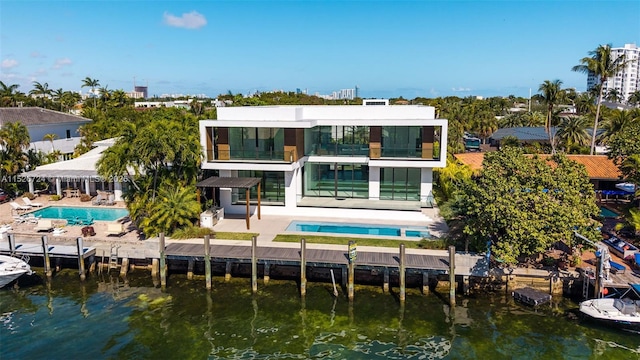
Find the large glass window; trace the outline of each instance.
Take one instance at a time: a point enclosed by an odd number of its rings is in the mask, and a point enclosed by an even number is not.
[[[238,170],[238,177],[254,177],[261,178],[261,203],[265,205],[285,205],[285,189],[284,172],[248,170]],[[246,196],[245,189],[234,188],[232,191],[232,204],[246,204]],[[253,204],[257,204],[257,186],[250,188],[250,202]]]
[[[284,160],[284,130],[280,128],[229,128],[230,159],[282,160]]]
[[[421,158],[422,154],[422,134],[421,127],[417,126],[413,127],[402,126],[392,127],[388,126],[382,128],[381,155],[383,157]]]
[[[303,192],[304,196],[323,197],[350,198],[368,198],[369,186],[368,180],[369,176],[369,170],[368,166],[363,164],[315,163],[306,163],[304,170],[304,181]]]
[[[306,147],[304,152],[308,155],[352,156],[368,156],[369,152],[369,126],[318,126],[305,131],[305,141]]]
[[[381,168],[380,193],[380,200],[413,200],[420,201],[421,170],[418,168]]]

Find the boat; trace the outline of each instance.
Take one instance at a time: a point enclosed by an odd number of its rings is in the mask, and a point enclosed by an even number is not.
[[[630,284],[630,289],[625,292],[620,298],[604,298],[592,299],[581,302],[579,310],[586,318],[610,327],[614,327],[619,329],[640,332],[640,300],[636,300],[626,297],[631,292],[635,293],[636,297],[640,299],[640,284]]]
[[[19,258],[14,257],[5,255],[0,255],[0,289],[18,278],[23,275],[31,275],[32,273],[31,269],[27,262]]]

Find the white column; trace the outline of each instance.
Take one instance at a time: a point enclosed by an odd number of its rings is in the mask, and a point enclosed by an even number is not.
[[[296,205],[297,207],[297,202],[301,201],[303,196],[304,191],[303,190],[303,182],[304,184],[303,177],[303,173],[302,168],[297,168],[296,170],[295,168],[296,189]]]
[[[62,184],[61,178],[57,177],[56,180],[56,194],[61,197],[62,197],[62,189],[61,182]]]
[[[369,200],[379,200],[380,196],[380,177],[381,167],[375,167],[369,166]]]
[[[432,193],[433,185],[433,172],[432,168],[421,168],[421,177],[420,198],[421,202],[425,202],[428,196]]]
[[[85,179],[85,193],[88,195],[90,195],[90,179],[89,177]]]
[[[117,201],[121,201],[123,200],[122,195],[122,183],[117,181],[114,181],[114,200]]]
[[[34,194],[35,191],[34,180],[33,178],[28,178],[28,184],[29,192],[33,194]]]
[[[284,171],[285,195],[285,208],[295,208],[297,204],[297,186],[296,186],[298,182],[296,176],[296,170],[291,171]]]

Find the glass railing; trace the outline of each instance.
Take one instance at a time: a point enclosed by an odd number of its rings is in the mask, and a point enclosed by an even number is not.
[[[329,144],[327,145],[317,145],[313,147],[309,155],[326,156],[369,156],[369,144]]]

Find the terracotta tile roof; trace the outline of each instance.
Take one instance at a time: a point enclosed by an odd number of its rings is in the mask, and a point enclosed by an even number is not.
[[[599,180],[617,180],[621,178],[621,174],[617,166],[605,155],[567,155],[568,159],[575,161],[585,166],[590,179]],[[463,153],[454,155],[457,160],[464,164],[469,166],[472,170],[477,171],[482,168],[482,162],[484,158],[484,153],[474,152],[476,153]],[[542,157],[547,157],[550,155],[538,155]]]
[[[5,123],[16,122],[21,122],[24,126],[70,123],[87,123],[93,120],[79,116],[37,107],[7,107],[5,108],[0,108],[0,126]]]

